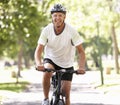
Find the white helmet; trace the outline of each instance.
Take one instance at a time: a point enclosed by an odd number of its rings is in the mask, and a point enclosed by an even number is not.
[[[66,8],[65,8],[60,4],[55,4],[53,8],[51,10],[51,14],[53,14],[55,12],[61,12],[65,14],[66,14]]]

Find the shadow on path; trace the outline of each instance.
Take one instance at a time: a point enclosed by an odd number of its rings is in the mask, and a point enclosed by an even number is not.
[[[14,94],[14,92],[11,98],[10,95],[7,100],[4,102],[3,101],[3,105],[41,105],[41,104],[43,97],[42,92],[43,92],[42,88],[42,84],[40,83],[34,83],[30,84],[22,93],[18,93]],[[75,84],[77,83],[73,84],[71,92],[76,94],[78,93],[82,93],[83,95],[82,91],[83,92],[87,89],[88,90],[90,89],[91,91],[91,87],[88,86],[90,85],[87,86],[83,86],[86,84]],[[87,103],[89,102],[85,103],[79,103],[79,100],[78,102],[74,102],[70,104],[73,105],[104,105],[106,104],[98,103],[100,104],[94,103]],[[74,101],[74,97],[75,99],[76,97],[77,96],[73,97],[75,96],[72,97]],[[86,87],[86,88],[84,91],[84,89]],[[78,96],[77,98],[79,98]]]
[[[41,92],[43,91],[42,86],[42,84],[40,83],[33,83],[29,85],[23,92],[27,93],[27,92],[31,93],[30,92],[36,93]]]

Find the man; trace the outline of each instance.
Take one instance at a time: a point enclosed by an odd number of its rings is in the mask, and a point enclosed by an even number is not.
[[[73,70],[73,65],[75,52],[75,48],[77,49],[79,56],[79,61],[80,59],[78,71],[77,69],[78,74],[84,74],[85,72],[85,54],[84,50],[82,46],[83,41],[77,31],[72,28],[71,26],[66,23],[65,24],[66,13],[66,9],[60,4],[55,4],[51,11],[52,21],[52,23],[48,24],[42,31],[40,37],[38,41],[38,44],[35,51],[35,58],[36,68],[39,70],[44,70],[45,68],[49,68],[58,70],[62,68],[64,68],[67,70]],[[52,73],[49,73],[45,72],[43,76],[43,86],[44,100],[42,103],[42,105],[49,105],[49,95],[50,83],[50,79],[52,75]],[[65,93],[66,105],[70,105],[70,93],[72,77],[72,74],[64,74],[62,78],[63,85],[62,91],[63,89]],[[42,53],[44,49],[44,59],[42,63]]]

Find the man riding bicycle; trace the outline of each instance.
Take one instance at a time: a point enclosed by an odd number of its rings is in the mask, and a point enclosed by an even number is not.
[[[41,71],[47,68],[58,70],[63,68],[67,70],[74,70],[73,67],[74,60],[76,48],[79,55],[79,67],[77,71],[78,74],[84,74],[85,72],[85,54],[84,49],[82,46],[83,41],[78,32],[71,26],[65,22],[66,14],[66,10],[61,4],[57,4],[51,9],[52,23],[49,23],[42,31],[38,41],[38,44],[36,48],[34,57],[35,57],[36,68]],[[67,73],[62,76],[62,91],[64,91],[65,95],[65,103],[66,105],[70,105],[70,93],[72,77],[72,74]],[[50,83],[50,79],[52,75],[52,73],[44,72],[42,84],[43,86],[44,99],[42,103],[42,105],[49,105],[49,95]],[[42,55],[44,49],[44,59],[42,63]]]

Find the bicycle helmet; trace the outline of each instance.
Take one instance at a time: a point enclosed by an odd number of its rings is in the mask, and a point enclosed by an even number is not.
[[[60,4],[55,4],[53,8],[51,10],[51,14],[53,14],[55,12],[61,12],[65,14],[66,14],[66,8],[65,8]]]

